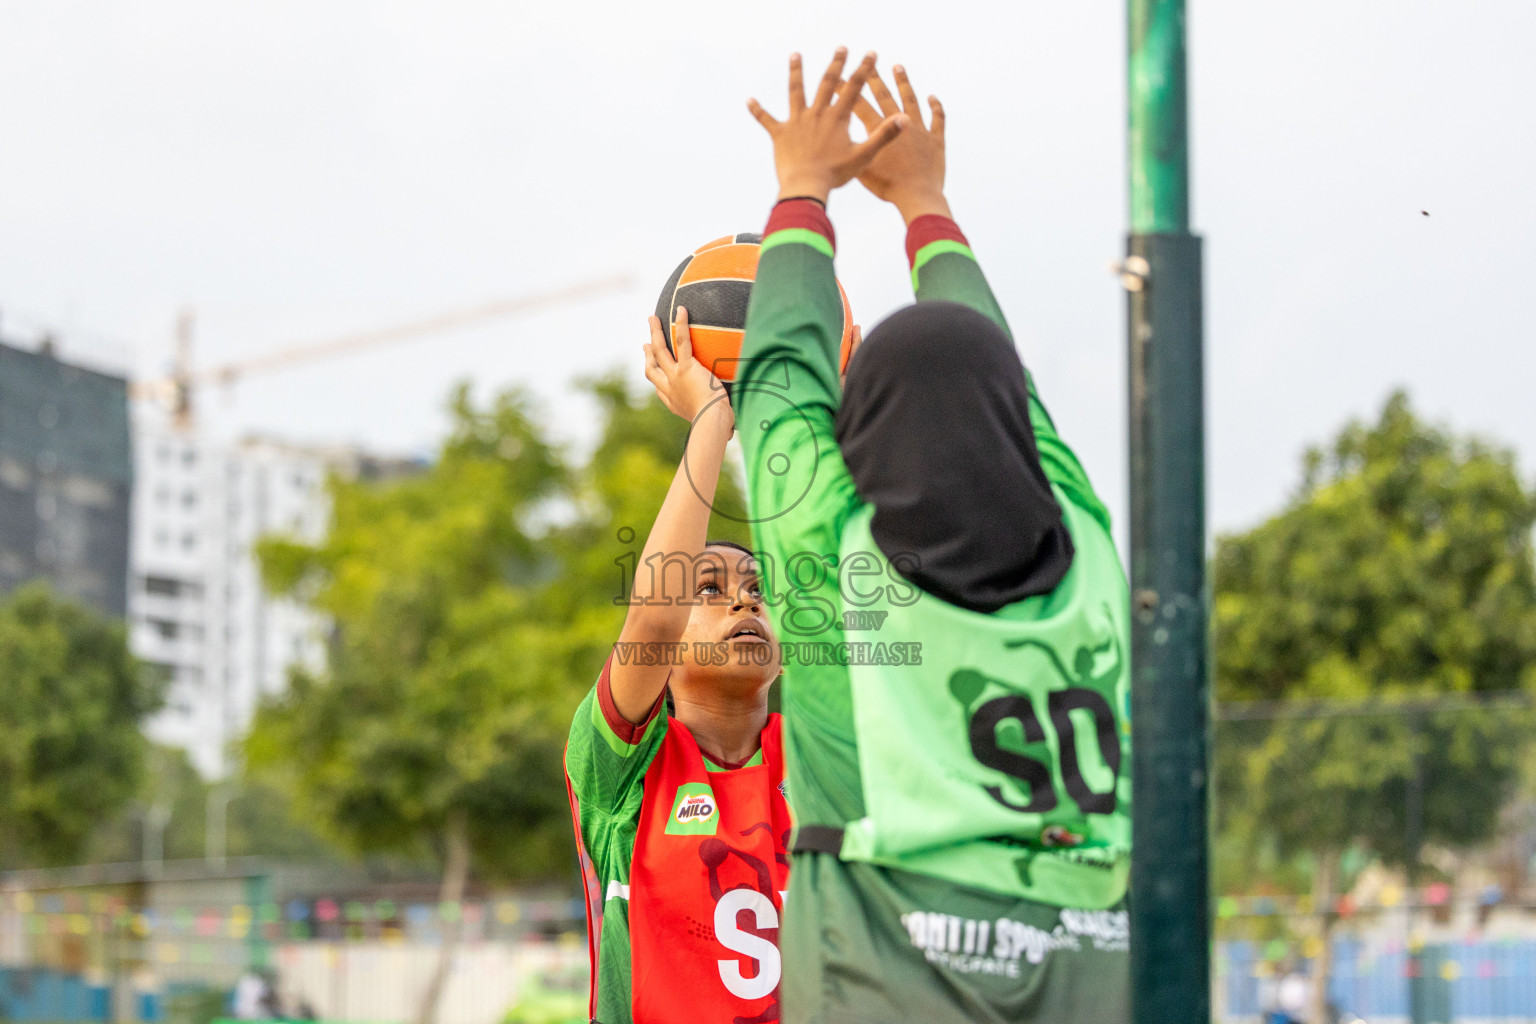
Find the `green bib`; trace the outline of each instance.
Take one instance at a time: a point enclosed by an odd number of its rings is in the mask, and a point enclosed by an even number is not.
[[[861,586],[851,571],[842,581],[844,608],[872,611],[860,620],[879,624],[878,633],[846,636],[849,641],[916,642],[920,663],[868,663],[916,659],[859,659],[849,670],[866,816],[847,824],[840,856],[921,873],[959,884],[1062,906],[1099,910],[1117,903],[1126,890],[1130,847],[1129,604],[1127,583],[1111,537],[1102,525],[1055,490],[1076,550],[1071,569],[1056,590],[984,615],[959,608],[908,585],[912,600],[898,604],[899,588]],[[838,565],[867,552],[897,579],[870,533],[871,507],[865,506],[846,524]]]

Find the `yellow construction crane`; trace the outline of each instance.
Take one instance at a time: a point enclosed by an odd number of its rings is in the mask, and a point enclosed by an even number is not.
[[[283,369],[300,363],[399,342],[413,340],[443,331],[485,322],[632,286],[634,280],[624,274],[585,282],[559,289],[493,302],[388,327],[365,331],[322,341],[292,346],[203,369],[193,369],[193,315],[185,310],[178,321],[174,369],[168,377],[130,383],[130,397],[163,401],[169,406],[176,426],[187,429],[192,423],[195,389],[202,384],[217,383],[228,385],[251,374]]]

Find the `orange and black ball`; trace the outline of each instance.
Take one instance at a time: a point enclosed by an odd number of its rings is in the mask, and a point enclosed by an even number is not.
[[[720,237],[699,247],[678,265],[661,291],[656,310],[669,351],[673,352],[672,327],[679,305],[687,309],[693,355],[725,383],[734,380],[742,342],[748,306],[760,252],[761,236],[753,232]],[[853,322],[846,295],[838,283],[843,312],[839,366],[845,367],[851,350]]]

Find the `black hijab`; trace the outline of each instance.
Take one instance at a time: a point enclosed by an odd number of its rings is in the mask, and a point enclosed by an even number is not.
[[[967,306],[946,302],[923,302],[900,310],[873,329],[850,362],[835,435],[860,496],[875,507],[871,528],[877,546],[912,582],[948,603],[983,613],[1055,588],[1070,567],[1073,546],[1042,468],[1031,425],[1024,367],[1010,338],[995,322]]]

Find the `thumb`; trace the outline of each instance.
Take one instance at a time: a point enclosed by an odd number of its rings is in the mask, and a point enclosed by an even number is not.
[[[855,148],[850,161],[855,176],[861,172],[881,150],[896,138],[910,124],[907,116],[904,112],[887,117],[869,131],[869,137]]]
[[[881,120],[881,116],[863,95],[859,93],[854,102],[854,112],[861,122],[867,133],[872,131]]]

